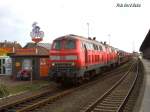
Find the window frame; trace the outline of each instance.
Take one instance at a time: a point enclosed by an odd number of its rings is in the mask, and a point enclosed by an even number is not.
[[[61,50],[63,47],[63,41],[61,40],[56,40],[53,42],[52,49],[57,50]],[[60,42],[60,48],[58,48],[54,47],[56,43],[56,42]]]
[[[64,39],[64,47],[62,48],[67,49],[72,49],[70,50],[75,49],[77,48],[77,41],[74,39]],[[72,41],[74,44],[74,48],[69,48],[65,46],[69,44],[67,44],[68,41]]]

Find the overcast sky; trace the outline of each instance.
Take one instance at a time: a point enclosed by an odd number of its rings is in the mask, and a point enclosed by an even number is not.
[[[0,41],[8,40],[13,41],[17,41],[24,46],[26,43],[31,41],[30,32],[32,29],[32,23],[36,21],[41,28],[41,29],[45,34],[43,42],[47,42],[52,43],[53,40],[58,37],[67,34],[75,34],[87,37],[88,35],[88,30],[87,23],[89,23],[89,31],[91,37],[96,37],[98,41],[106,41],[113,46],[126,51],[130,51],[130,52],[134,50],[138,51],[141,44],[149,30],[150,26],[150,13],[149,15],[150,7],[150,0],[0,0]],[[120,7],[116,4],[122,5],[129,4],[135,4],[140,4],[140,7]]]

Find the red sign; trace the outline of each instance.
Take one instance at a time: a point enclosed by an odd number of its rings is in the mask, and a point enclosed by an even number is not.
[[[35,55],[36,53],[36,49],[34,48],[19,48],[21,49],[16,49],[16,54],[19,55]]]
[[[32,42],[33,41],[36,43],[38,43],[44,39],[42,38],[32,38]]]

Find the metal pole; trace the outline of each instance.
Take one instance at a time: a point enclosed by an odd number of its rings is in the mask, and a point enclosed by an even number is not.
[[[112,35],[108,34],[108,40],[110,46],[110,40],[111,36]]]
[[[134,39],[132,45],[133,49],[133,53],[135,50],[135,46]]]
[[[33,79],[32,72],[32,68],[31,70],[31,85],[32,83]]]
[[[31,86],[33,81],[33,80],[32,67],[30,67],[30,76]]]
[[[87,21],[88,33],[88,38],[89,36],[89,25],[90,25]]]

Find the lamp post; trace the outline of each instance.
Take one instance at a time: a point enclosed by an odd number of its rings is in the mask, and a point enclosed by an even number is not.
[[[33,82],[33,76],[32,72],[33,72],[32,68],[33,64],[30,68],[30,74],[31,72],[30,76],[31,86]]]
[[[88,38],[89,36],[89,27],[90,23],[88,21],[87,23],[88,33]]]
[[[132,43],[133,51],[134,53],[135,51],[135,44],[134,39]]]
[[[110,46],[110,40],[111,36],[112,35],[108,34],[108,42]]]
[[[37,44],[38,43],[42,41],[44,36],[44,32],[40,30],[40,28],[41,27],[37,26],[37,22],[35,22],[32,24],[32,28],[33,27],[31,32],[30,33],[31,38],[34,43],[35,41],[35,46],[36,56],[38,54],[38,50],[36,46]],[[36,66],[32,64],[34,63],[32,62],[30,69],[31,72],[30,76],[31,74],[30,78],[31,82],[32,85],[33,76],[34,74],[33,73],[34,69],[33,71],[33,66]]]

